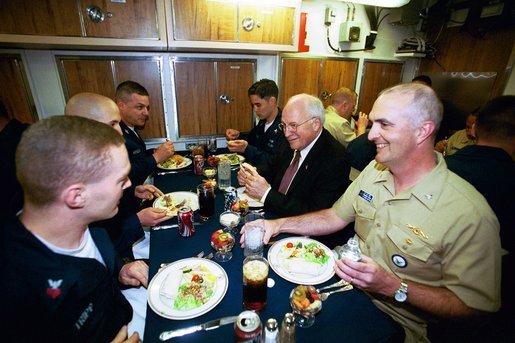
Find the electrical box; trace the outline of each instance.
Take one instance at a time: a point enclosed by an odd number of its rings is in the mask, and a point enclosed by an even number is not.
[[[357,22],[344,22],[340,24],[339,41],[340,43],[345,42],[359,42],[361,37],[361,32],[362,24]]]
[[[334,8],[330,7],[326,7],[325,11],[324,24],[326,25],[330,25],[335,22],[336,15],[336,11]]]

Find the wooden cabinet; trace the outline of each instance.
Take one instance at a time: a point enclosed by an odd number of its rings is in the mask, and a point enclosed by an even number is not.
[[[284,106],[289,98],[294,95],[301,93],[306,93],[318,96],[322,101],[325,107],[331,104],[331,94],[341,87],[355,88],[358,60],[352,59],[309,58],[283,57],[281,66],[280,97],[281,106]]]
[[[162,58],[158,57],[133,58],[121,57],[82,57],[56,56],[66,101],[72,96],[80,92],[91,92],[114,98],[116,87],[119,83],[128,80],[136,81],[145,87],[150,95],[150,117],[144,129],[140,133],[143,138],[157,138],[166,137],[162,89]]]
[[[224,135],[227,128],[234,128],[244,132],[249,131],[252,127],[252,110],[249,104],[247,91],[254,81],[255,65],[255,60],[203,60],[175,59],[173,63],[175,87],[177,106],[177,118],[180,137],[207,135]]]
[[[173,49],[182,48],[189,48],[196,51],[201,48],[222,49],[258,50],[287,51],[297,51],[297,36],[300,13],[300,1],[292,0],[285,0],[272,5],[250,4],[246,2],[215,0],[169,0],[171,4],[170,14],[173,18],[173,25],[168,26],[169,47]]]
[[[84,22],[86,37],[122,38],[125,39],[159,39],[159,23],[157,19],[157,1],[143,0],[122,1],[118,2],[105,0],[81,0],[81,9]],[[94,18],[101,18],[103,14],[103,19],[91,19]]]
[[[360,95],[358,102],[358,110],[369,114],[377,97],[382,90],[400,83],[402,79],[403,66],[404,66],[403,62],[392,62],[370,61],[365,61],[363,69]]]
[[[263,43],[285,45],[293,45],[293,34],[295,7],[268,6],[244,4],[240,4],[239,9],[239,41],[250,43]]]
[[[5,46],[57,48],[62,47],[71,48],[81,48],[95,46],[105,46],[111,49],[137,50],[146,49],[166,49],[166,29],[164,0],[136,0],[115,2],[106,0],[80,0],[76,1],[62,0],[21,0],[17,1],[0,1],[0,44]]]
[[[82,33],[78,7],[76,1],[54,0],[52,1],[30,0],[7,1],[0,1],[0,33],[5,34],[42,35],[75,36],[80,37]]]
[[[222,41],[237,42],[237,3],[226,2],[195,0],[173,0],[173,40],[180,40],[211,41]]]
[[[0,83],[5,86],[0,87],[0,101],[2,101],[10,115],[22,122],[27,123],[34,123],[38,118],[34,105],[33,99],[30,90],[21,58],[19,54],[0,54]]]

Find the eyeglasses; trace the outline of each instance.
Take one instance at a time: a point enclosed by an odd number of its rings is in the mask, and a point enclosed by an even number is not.
[[[278,126],[280,130],[284,132],[287,130],[291,131],[292,132],[296,132],[297,130],[297,128],[311,120],[316,118],[317,117],[312,117],[307,120],[299,124],[295,123],[286,124],[283,122],[281,122]]]

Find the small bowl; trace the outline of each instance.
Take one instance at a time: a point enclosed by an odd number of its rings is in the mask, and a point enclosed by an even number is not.
[[[239,222],[240,224],[241,217],[239,213],[232,211],[226,211],[222,213],[221,212],[219,219],[220,224],[225,227],[232,229],[238,226]]]

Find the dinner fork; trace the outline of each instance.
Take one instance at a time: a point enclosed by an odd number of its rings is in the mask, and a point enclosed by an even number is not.
[[[336,290],[320,294],[320,300],[323,301],[327,300],[327,299],[331,294],[335,293],[348,291],[353,289],[353,286],[350,284],[346,285],[346,286]]]
[[[205,257],[203,258],[211,260],[213,257],[213,253],[212,252]]]
[[[171,263],[161,263],[160,266],[159,270],[160,269],[161,269],[174,262],[169,262]],[[195,257],[200,258],[202,258],[204,255],[204,251],[199,252],[196,256],[195,254]],[[212,255],[212,254],[213,253],[209,254]]]

